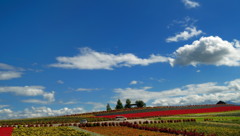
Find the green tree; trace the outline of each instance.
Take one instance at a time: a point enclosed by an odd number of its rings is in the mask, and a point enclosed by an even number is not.
[[[128,100],[127,98],[126,103],[124,107],[125,108],[131,108],[131,102],[129,98]]]
[[[123,107],[122,103],[120,99],[118,99],[117,104],[115,108],[116,109],[123,109]]]
[[[138,106],[137,107],[141,108],[139,107],[146,107],[146,104],[141,100],[138,100],[134,103]]]
[[[111,111],[112,110],[109,104],[107,104],[106,109],[107,111]]]
[[[223,101],[220,101],[216,104],[227,104],[227,103]]]

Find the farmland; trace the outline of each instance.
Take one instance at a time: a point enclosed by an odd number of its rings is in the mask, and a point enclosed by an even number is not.
[[[15,128],[13,133],[12,136],[64,136],[62,135],[67,136],[89,136],[91,135],[83,132],[77,131],[68,127],[32,127],[28,128],[22,127],[20,128]]]
[[[108,136],[114,135],[123,136],[131,135],[133,136],[156,135],[160,134],[165,135],[176,135],[197,136],[201,136],[205,135],[210,136],[229,136],[240,135],[240,106],[230,105],[193,105],[189,106],[174,106],[152,107],[136,108],[120,110],[114,110],[107,112],[106,111],[89,113],[68,115],[53,117],[47,117],[26,119],[6,120],[0,121],[1,130],[5,129],[12,133],[12,136],[36,135],[44,135],[59,136],[64,135],[71,136],[75,135],[84,136],[93,135],[93,132]],[[128,122],[114,121],[114,116],[124,116],[129,118]],[[80,119],[88,119],[88,124],[79,124]]]
[[[126,127],[119,126],[117,127],[111,127],[113,126],[102,129],[101,127],[92,127],[84,128],[87,130],[102,134],[102,135],[111,136],[114,134],[114,136],[138,136],[140,135],[145,136],[149,135],[154,136],[160,136],[158,135],[165,136],[174,136],[174,134],[163,133],[151,131],[137,129]]]

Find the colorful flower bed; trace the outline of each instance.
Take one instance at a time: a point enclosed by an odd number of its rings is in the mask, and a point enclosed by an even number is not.
[[[19,128],[15,128],[12,134],[12,136],[89,136],[91,135],[84,132],[78,131],[68,127],[21,127]],[[2,136],[1,134],[0,136]],[[10,134],[9,136],[11,136]]]
[[[150,107],[136,108],[124,109],[118,110],[114,110],[107,112],[101,112],[94,114],[97,116],[115,115],[126,114],[134,113],[149,112],[161,111],[176,110],[194,109],[208,108],[219,107],[232,106],[234,105],[219,105],[221,104],[217,105],[216,104],[212,105],[195,105],[179,106],[168,106],[154,107]]]
[[[209,135],[224,136],[236,136],[240,134],[240,126],[236,126],[231,124],[226,125],[214,123],[215,124],[209,124],[208,122],[202,123],[204,122],[180,122],[176,123],[167,123],[147,124],[143,124],[139,126],[145,127],[149,127],[159,129],[173,129],[180,132],[182,131],[182,132],[186,131],[187,132],[192,131],[199,134]]]
[[[143,130],[131,128],[123,126],[120,126],[116,127],[88,127],[82,128],[84,129],[107,136],[112,136],[114,133],[114,136],[160,136],[158,135],[165,136],[175,136],[175,134],[171,134],[158,132]]]
[[[11,135],[13,131],[13,127],[0,127],[0,136],[11,136]]]
[[[41,126],[53,124],[70,123],[78,123],[83,119],[87,119],[89,123],[90,122],[105,121],[110,120],[109,118],[93,117],[87,117],[69,116],[64,116],[59,117],[52,117],[34,118],[25,119],[9,120],[4,120],[0,121],[0,126],[7,127],[11,127],[19,125],[39,125]]]
[[[151,112],[144,112],[134,113],[124,114],[110,115],[100,116],[98,117],[111,118],[115,118],[117,116],[124,116],[128,118],[140,118],[149,117],[164,116],[168,116],[184,114],[188,114],[203,113],[220,112],[229,111],[240,110],[240,106],[231,106],[227,105],[225,106],[219,106],[207,108],[200,108],[188,109],[170,110],[157,111]]]
[[[145,121],[147,122],[136,122],[132,123],[128,122],[117,122],[119,123],[111,122],[107,122],[100,124],[89,124],[79,125],[80,128],[95,132],[102,134],[106,134],[108,135],[109,133],[120,136],[124,136],[128,134],[133,135],[138,134],[137,132],[140,130],[144,130],[139,134],[149,135],[153,135],[157,134],[160,135],[162,134],[167,135],[166,133],[173,135],[195,136],[205,136],[207,135],[203,132],[198,132],[195,130],[190,130],[184,129],[180,130],[173,128],[164,127],[146,126],[149,124],[154,124],[161,123],[161,121],[160,122],[150,121],[152,122]],[[171,120],[162,122],[164,124],[169,123],[188,122],[193,122],[197,121],[193,119],[188,119],[186,120]],[[132,128],[131,129],[131,131],[127,131],[127,133],[125,128]],[[213,134],[208,134],[208,136],[216,136]],[[104,131],[106,130],[106,132],[104,133],[100,133]],[[152,132],[157,132],[152,134],[151,134]],[[124,128],[125,129],[118,129],[120,128]],[[120,131],[122,132],[117,132]],[[116,127],[116,131],[115,129]]]

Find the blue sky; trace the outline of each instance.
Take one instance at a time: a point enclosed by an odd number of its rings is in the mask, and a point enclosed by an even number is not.
[[[239,70],[240,62],[239,26],[240,18],[238,10],[240,2],[236,0],[227,1],[223,0],[216,1],[202,0],[130,0],[113,1],[109,0],[97,1],[75,0],[71,1],[61,0],[32,1],[24,0],[19,1],[9,0],[0,0],[0,110],[0,119],[59,115],[104,110],[108,102],[114,109],[117,99],[121,99],[124,105],[126,99],[131,99],[133,103],[137,100],[144,100],[148,106],[173,105],[208,104],[213,104],[220,100],[240,104],[240,74]]]

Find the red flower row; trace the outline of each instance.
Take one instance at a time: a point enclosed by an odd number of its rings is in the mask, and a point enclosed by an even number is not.
[[[11,136],[11,135],[13,131],[13,127],[0,127],[0,136]]]
[[[219,112],[229,111],[240,110],[240,106],[226,106],[222,107],[216,107],[208,108],[196,109],[192,109],[176,110],[159,111],[149,112],[134,113],[126,114],[113,115],[103,116],[98,116],[100,117],[111,118],[115,118],[117,116],[124,116],[128,118],[140,118],[145,117],[162,116],[169,116],[173,115],[188,114],[202,113]]]

